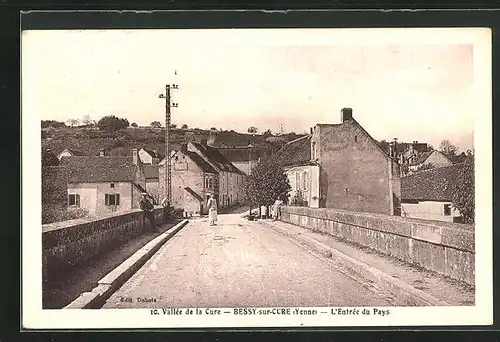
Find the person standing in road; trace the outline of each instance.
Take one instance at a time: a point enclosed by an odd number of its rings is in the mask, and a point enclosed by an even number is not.
[[[151,230],[155,230],[154,229],[158,230],[156,226],[155,221],[153,210],[154,208],[153,204],[149,201],[148,197],[148,193],[144,192],[143,194],[142,192],[143,197],[139,203],[140,207],[140,208],[144,213],[145,218],[147,218],[150,223]]]
[[[214,194],[211,194],[211,195],[207,203],[207,206],[209,214],[209,226],[213,226],[217,220],[217,203]]]
[[[167,201],[167,196],[165,196],[161,201],[160,203],[164,209],[164,221],[166,221],[169,217],[169,211],[168,213],[169,207],[169,203]]]
[[[281,217],[281,206],[282,206],[284,202],[280,199],[282,198],[278,198],[273,205],[273,219],[274,221],[279,220],[277,219]]]

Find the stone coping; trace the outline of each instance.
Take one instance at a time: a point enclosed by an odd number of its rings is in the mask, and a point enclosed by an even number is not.
[[[462,224],[438,221],[432,221],[373,213],[355,212],[344,210],[325,208],[312,208],[304,207],[284,206],[281,213],[303,216],[310,218],[329,221],[333,221],[345,224],[397,235],[427,242],[473,253],[475,253],[475,238],[474,225]]]

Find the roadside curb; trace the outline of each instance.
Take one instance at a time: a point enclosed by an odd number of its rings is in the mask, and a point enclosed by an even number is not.
[[[363,283],[367,283],[374,285],[380,289],[393,295],[400,305],[411,306],[450,306],[450,304],[433,296],[379,270],[361,261],[347,255],[314,239],[298,234],[290,232],[282,228],[277,227],[267,222],[259,221],[259,223],[274,230],[278,233],[287,237],[300,245],[305,246],[317,252],[327,259],[329,263],[343,273]]]
[[[185,219],[165,232],[153,239],[136,252],[97,282],[99,283],[92,291],[83,293],[72,302],[62,309],[96,309],[102,307],[107,299],[135,273],[171,238],[187,224],[189,220]]]

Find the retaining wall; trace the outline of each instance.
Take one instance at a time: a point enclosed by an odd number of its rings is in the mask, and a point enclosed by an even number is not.
[[[126,213],[108,215],[97,219],[78,219],[42,225],[43,267],[43,283],[57,279],[58,275],[71,268],[86,261],[99,254],[115,249],[126,242],[150,229],[149,224],[140,210],[133,210]],[[155,208],[154,212],[157,224],[163,222],[163,208]]]
[[[453,223],[404,218],[397,216],[346,211],[333,209],[283,206],[281,220],[293,224],[316,231],[328,234],[359,245],[370,248],[402,260],[466,283],[475,286],[475,241],[474,226]]]

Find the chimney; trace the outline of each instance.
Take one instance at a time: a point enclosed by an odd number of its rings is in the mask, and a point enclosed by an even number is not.
[[[100,148],[100,152],[99,155],[101,156],[105,156],[105,149],[104,148]]]
[[[133,150],[132,148],[132,155],[133,163],[134,165],[138,165],[138,159],[139,159],[138,155],[138,151],[135,147]]]
[[[313,132],[313,127],[310,127],[310,133],[312,136]]]
[[[188,150],[188,145],[187,143],[183,143],[182,142],[181,147],[180,149],[182,153],[186,153]]]
[[[155,157],[157,157],[158,153],[157,154],[157,149],[153,149],[154,158]]]
[[[341,116],[342,122],[348,121],[353,119],[352,112],[352,108],[343,108],[341,111]]]
[[[207,146],[207,139],[201,139],[200,143],[202,144],[200,145]]]

